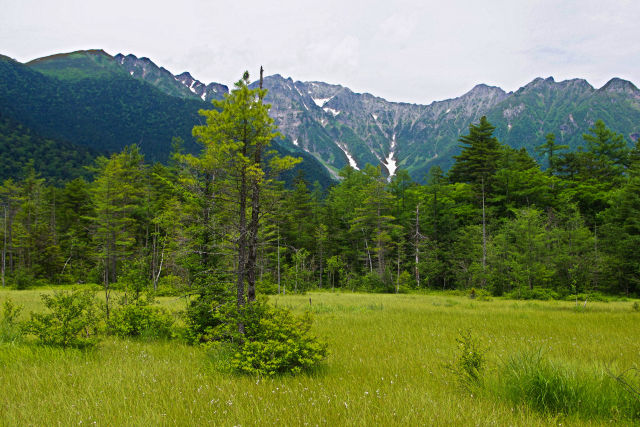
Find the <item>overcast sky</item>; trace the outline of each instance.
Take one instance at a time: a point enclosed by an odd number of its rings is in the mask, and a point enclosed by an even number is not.
[[[368,92],[392,101],[423,103],[460,96],[479,83],[499,86],[508,91],[517,89],[536,77],[553,76],[557,81],[581,76],[598,88],[615,75],[640,85],[640,0],[499,0],[477,1],[449,0],[429,1],[272,0],[268,1],[242,0],[188,0],[167,2],[160,0],[62,0],[46,1],[24,0],[0,0],[0,53],[24,62],[46,55],[82,49],[101,48],[113,55],[120,53],[147,57],[175,74],[188,71],[196,78],[206,83],[214,81],[230,85],[247,69],[256,76],[261,63],[267,72],[305,81],[316,80],[345,85],[357,92]]]

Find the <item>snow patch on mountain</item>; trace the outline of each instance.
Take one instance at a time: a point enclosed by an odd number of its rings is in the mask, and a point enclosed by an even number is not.
[[[341,111],[337,110],[327,107],[323,108],[323,109],[325,112],[330,113],[335,117],[341,113],[339,112]]]
[[[319,107],[323,107],[331,98],[331,97],[329,98],[312,98],[315,104]]]
[[[388,170],[389,174],[389,181],[393,175],[394,175],[397,168],[396,160],[394,158],[395,154],[396,142],[396,134],[394,133],[392,138],[390,151],[389,154],[385,160],[385,164]]]
[[[340,143],[336,142],[336,145],[343,151],[347,158],[349,162],[349,165],[355,169],[355,170],[359,170],[359,169],[355,160],[347,150],[345,145]]]

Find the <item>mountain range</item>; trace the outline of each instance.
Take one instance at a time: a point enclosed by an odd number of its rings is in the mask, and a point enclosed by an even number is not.
[[[600,118],[613,130],[622,134],[630,144],[640,137],[640,90],[631,82],[614,78],[597,90],[582,78],[558,82],[551,78],[537,78],[516,91],[508,93],[497,87],[480,84],[462,96],[425,105],[391,102],[367,93],[358,94],[343,86],[321,82],[301,82],[275,74],[264,78],[264,87],[268,89],[267,101],[272,104],[271,114],[286,139],[275,143],[279,152],[303,157],[302,169],[310,181],[318,180],[325,186],[337,177],[337,172],[347,164],[360,169],[368,163],[381,166],[385,174],[393,174],[397,168],[405,169],[420,182],[433,165],[449,168],[459,150],[458,136],[468,132],[468,126],[484,115],[496,128],[495,135],[503,142],[515,148],[525,147],[532,156],[548,132],[555,132],[558,142],[576,150],[582,143],[582,135]],[[182,138],[186,150],[195,152],[198,148],[191,135],[191,127],[202,122],[197,110],[209,107],[211,99],[221,99],[230,89],[221,83],[201,83],[188,72],[175,75],[146,58],[119,54],[112,57],[100,49],[48,56],[23,64],[0,55],[0,117],[35,135],[59,142],[65,147],[77,146],[79,151],[112,152],[132,143],[138,144],[149,160],[167,160],[173,136]],[[11,147],[0,147],[4,156],[11,155]]]

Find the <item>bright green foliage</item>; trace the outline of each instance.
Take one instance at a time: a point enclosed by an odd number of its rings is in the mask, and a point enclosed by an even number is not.
[[[97,248],[96,255],[105,292],[107,311],[107,318],[109,315],[111,283],[116,282],[123,262],[132,256],[134,246],[136,242],[136,218],[143,194],[142,184],[144,175],[144,169],[143,158],[136,146],[131,146],[124,149],[122,153],[113,155],[110,159],[99,158],[97,162],[97,175],[94,185],[93,199],[95,207],[95,217],[93,218],[95,225],[94,243]]]
[[[168,338],[172,338],[172,326],[174,322],[174,318],[164,309],[152,306],[145,297],[141,297],[129,302],[121,305],[113,309],[107,324],[109,331],[115,335],[122,337]]]
[[[31,319],[27,322],[25,327],[27,332],[36,336],[43,344],[66,347],[82,347],[94,345],[97,341],[96,332],[97,325],[99,318],[94,293],[88,290],[75,290],[69,291],[57,291],[52,295],[44,294],[40,295],[48,313],[31,312]]]
[[[15,304],[10,297],[4,303],[2,309],[2,314],[0,317],[0,342],[16,342],[22,337],[22,330],[21,325],[18,320],[18,317],[22,311],[23,307]]]
[[[189,302],[185,314],[185,321],[187,329],[187,338],[190,343],[195,344],[213,340],[212,334],[226,322],[230,321],[226,316],[225,310],[232,299],[233,295],[214,281],[213,284],[218,284],[218,286],[205,286],[201,288],[198,296]]]
[[[238,305],[255,300],[256,268],[260,222],[267,192],[278,173],[292,168],[299,161],[289,156],[281,157],[266,150],[273,139],[281,136],[276,130],[273,119],[269,115],[270,105],[263,102],[267,91],[261,88],[249,89],[249,75],[246,71],[243,78],[236,83],[233,91],[221,101],[213,101],[215,109],[199,111],[206,120],[206,125],[193,127],[193,134],[204,147],[200,157],[186,156],[183,160],[204,179],[205,190],[201,205],[211,214],[216,211],[222,212],[222,223],[227,226],[224,231],[225,237],[234,249],[235,263],[236,301]],[[210,233],[206,238],[208,243],[213,239]]]
[[[456,359],[449,367],[456,376],[461,386],[471,390],[475,387],[483,385],[483,376],[485,365],[485,351],[481,346],[477,339],[473,337],[470,330],[464,332],[460,332],[456,340],[458,347],[458,354]]]
[[[233,368],[240,372],[261,375],[272,375],[289,372],[295,374],[312,368],[327,356],[327,344],[318,340],[310,331],[312,320],[308,313],[302,316],[296,316],[289,310],[271,306],[263,301],[257,301],[250,305],[240,316],[245,325],[245,335],[232,361]]]

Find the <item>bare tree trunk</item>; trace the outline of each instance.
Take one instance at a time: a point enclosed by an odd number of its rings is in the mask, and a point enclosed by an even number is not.
[[[365,235],[364,239],[365,247],[367,252],[369,267],[371,273],[373,272],[372,261],[371,255],[369,249],[367,240]],[[364,235],[364,231],[363,229],[363,233]]]
[[[166,246],[166,234],[164,239],[161,253],[161,257],[159,265],[157,269],[157,274],[154,275],[153,280],[153,284],[154,292],[157,291],[157,287],[160,275],[162,271],[164,258],[164,254]],[[153,245],[156,245],[155,241]]]

